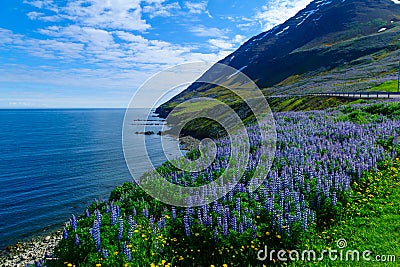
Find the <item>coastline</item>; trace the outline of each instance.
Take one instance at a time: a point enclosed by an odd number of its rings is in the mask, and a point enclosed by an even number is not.
[[[19,267],[26,266],[35,265],[35,262],[52,259],[54,256],[54,250],[58,243],[62,238],[62,230],[58,229],[53,231],[46,234],[32,237],[31,241],[24,241],[18,242],[14,245],[10,245],[5,248],[0,250],[0,266],[15,266]]]

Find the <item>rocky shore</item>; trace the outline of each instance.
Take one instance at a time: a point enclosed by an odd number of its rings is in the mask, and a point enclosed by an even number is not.
[[[4,249],[0,250],[0,267],[7,267],[14,266],[18,267],[29,266],[35,266],[35,263],[40,261],[53,259],[54,255],[53,254],[55,248],[58,243],[62,238],[62,230],[57,230],[45,236],[36,237],[35,239],[28,242],[19,242],[13,246],[9,246]]]

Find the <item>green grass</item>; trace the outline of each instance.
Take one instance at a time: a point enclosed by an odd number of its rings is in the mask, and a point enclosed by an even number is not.
[[[385,104],[381,103],[374,104],[361,107],[357,107],[350,105],[348,105],[340,109],[341,113],[337,116],[336,121],[348,121],[361,124],[374,122],[382,119],[382,116],[386,116],[390,118],[395,118],[400,119],[400,103],[395,102],[393,103],[389,103]]]
[[[357,100],[349,98],[334,97],[318,96],[307,96],[303,97],[293,96],[288,97],[284,97],[268,98],[268,102],[270,106],[272,111],[276,112],[291,111],[302,111],[321,110],[331,108],[333,108],[347,104],[352,104],[361,103],[365,103],[365,100]]]
[[[198,103],[184,104],[174,110],[174,115],[169,117],[168,121],[178,127],[184,125],[181,134],[186,135],[191,135],[198,138],[211,137],[217,137],[223,135],[224,132],[219,124],[214,121],[208,119],[202,118],[201,114],[207,115],[212,110],[218,110],[217,106],[213,104],[209,104],[205,105],[204,102]],[[358,104],[368,102],[365,100],[337,97],[315,96],[307,96],[303,97],[293,96],[287,97],[272,97],[267,99],[270,107],[273,112],[292,111],[303,111],[320,110],[342,106],[346,104]],[[228,100],[233,100],[228,93],[222,96],[219,100],[228,102],[231,108],[241,115],[241,119],[245,123],[251,122],[253,118],[251,113],[243,102],[239,100],[229,102]],[[225,114],[221,112],[217,112],[219,118],[224,118]],[[198,119],[192,120],[191,117],[198,117]]]
[[[302,242],[303,246],[298,249],[312,249],[317,251],[321,251],[328,248],[337,249],[336,241],[344,238],[347,242],[347,246],[343,251],[352,250],[357,250],[361,253],[366,250],[372,251],[371,262],[362,261],[362,255],[360,262],[346,261],[333,261],[326,259],[322,261],[312,262],[292,262],[289,266],[399,266],[400,258],[400,159],[397,159],[392,165],[389,161],[384,163],[382,169],[376,173],[366,173],[360,181],[352,183],[353,194],[346,206],[340,219],[332,222],[327,222],[328,226],[318,230],[310,231],[308,236]],[[376,255],[396,255],[396,262],[378,262],[373,260]]]
[[[378,92],[376,91],[383,92],[397,92],[398,90],[398,81],[396,80],[390,80],[392,81],[387,81],[379,85],[368,89],[367,91],[372,92]]]

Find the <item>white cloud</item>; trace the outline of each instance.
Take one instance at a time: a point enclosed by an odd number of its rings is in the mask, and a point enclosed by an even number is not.
[[[208,0],[204,1],[196,2],[188,1],[184,3],[185,7],[189,10],[189,13],[196,14],[201,14],[207,11]]]
[[[23,3],[31,5],[39,9],[46,9],[56,13],[58,12],[58,8],[56,4],[55,4],[53,0],[24,0]]]
[[[51,39],[47,39],[43,40],[30,38],[19,34],[15,34],[11,31],[4,29],[0,29],[0,47],[4,50],[10,50],[13,52],[25,52],[33,56],[41,58],[56,58],[69,60],[82,58],[81,52],[83,51],[84,45],[80,43],[76,43],[69,41],[62,41]]]
[[[241,35],[235,35],[235,37],[230,39],[228,38],[219,38],[209,39],[208,42],[214,50],[221,50],[226,54],[232,52],[236,48],[243,43],[244,40],[246,40],[246,37]]]
[[[191,32],[195,35],[201,37],[221,37],[226,35],[228,31],[227,30],[223,30],[213,27],[208,28],[202,25],[197,25],[192,27],[188,30]]]
[[[45,34],[49,36],[54,37],[60,41],[72,42],[77,44],[81,44],[85,46],[85,51],[88,52],[95,50],[98,51],[103,51],[118,48],[118,44],[115,43],[113,37],[112,33],[104,30],[90,27],[82,27],[75,25],[63,27],[50,27],[43,29],[39,30],[40,33]]]
[[[122,31],[116,31],[115,33],[117,37],[125,41],[135,43],[142,43],[146,44],[149,42],[143,36],[139,35],[135,35],[131,33]]]
[[[44,13],[33,11],[28,13],[27,12],[27,16],[32,20],[34,20],[39,19],[39,18],[44,16]]]
[[[233,40],[234,43],[237,44],[242,44],[247,38],[246,36],[240,35],[238,34],[237,36],[236,34]]]
[[[57,5],[52,0],[35,0],[33,1],[25,1],[25,3],[29,4],[41,10],[53,11],[54,15],[42,15],[37,12],[35,13],[30,12],[29,18],[42,20],[46,21],[69,20],[84,26],[106,29],[120,29],[129,30],[144,31],[150,28],[150,26],[146,21],[142,19],[142,9],[140,0],[120,0],[106,1],[82,0],[68,1],[65,6]]]
[[[149,17],[152,18],[160,16],[163,17],[168,17],[172,16],[177,15],[177,10],[178,12],[181,8],[178,2],[175,2],[167,4],[162,4],[166,1],[164,0],[160,0],[162,1],[151,1],[150,0],[149,5],[145,5],[143,8],[143,13],[145,13],[149,14]]]
[[[275,26],[281,24],[291,17],[295,16],[298,12],[306,7],[312,0],[271,0],[259,9],[255,10],[255,14],[250,17],[246,17],[232,16],[225,17],[228,21],[236,22],[238,28],[244,31],[251,29],[258,26],[262,31],[266,31],[273,28]]]
[[[142,9],[140,5],[140,0],[124,0],[102,1],[91,1],[80,0],[76,1],[70,1],[63,10],[66,14],[70,16],[72,20],[83,24],[84,25],[100,28],[133,30],[142,31],[149,29],[150,27],[142,17]]]
[[[284,22],[298,13],[297,12],[306,7],[313,0],[299,0],[295,1],[291,0],[272,0],[262,7],[260,11],[256,12],[254,19],[259,23],[264,31],[268,30],[279,24]]]
[[[234,46],[233,42],[229,40],[223,39],[211,39],[207,41],[216,49],[228,50],[232,50]]]

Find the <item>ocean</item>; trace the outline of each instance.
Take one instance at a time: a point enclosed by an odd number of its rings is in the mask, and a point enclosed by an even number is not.
[[[122,144],[122,128],[125,109],[56,109],[8,110],[0,110],[0,249],[22,240],[26,240],[60,227],[70,218],[72,214],[79,215],[83,213],[86,206],[96,199],[102,200],[107,199],[112,189],[121,184],[132,179],[124,159]],[[148,135],[146,139],[146,146],[154,164],[159,165],[166,160],[159,142],[160,136],[156,135]],[[134,135],[135,129],[140,130],[147,116],[143,109],[134,109],[137,119],[129,125]],[[146,129],[157,133],[162,127],[163,121],[153,116],[151,124]],[[140,163],[143,156],[138,154],[136,162],[140,173],[147,171]],[[168,136],[166,146],[177,147],[177,140]]]

